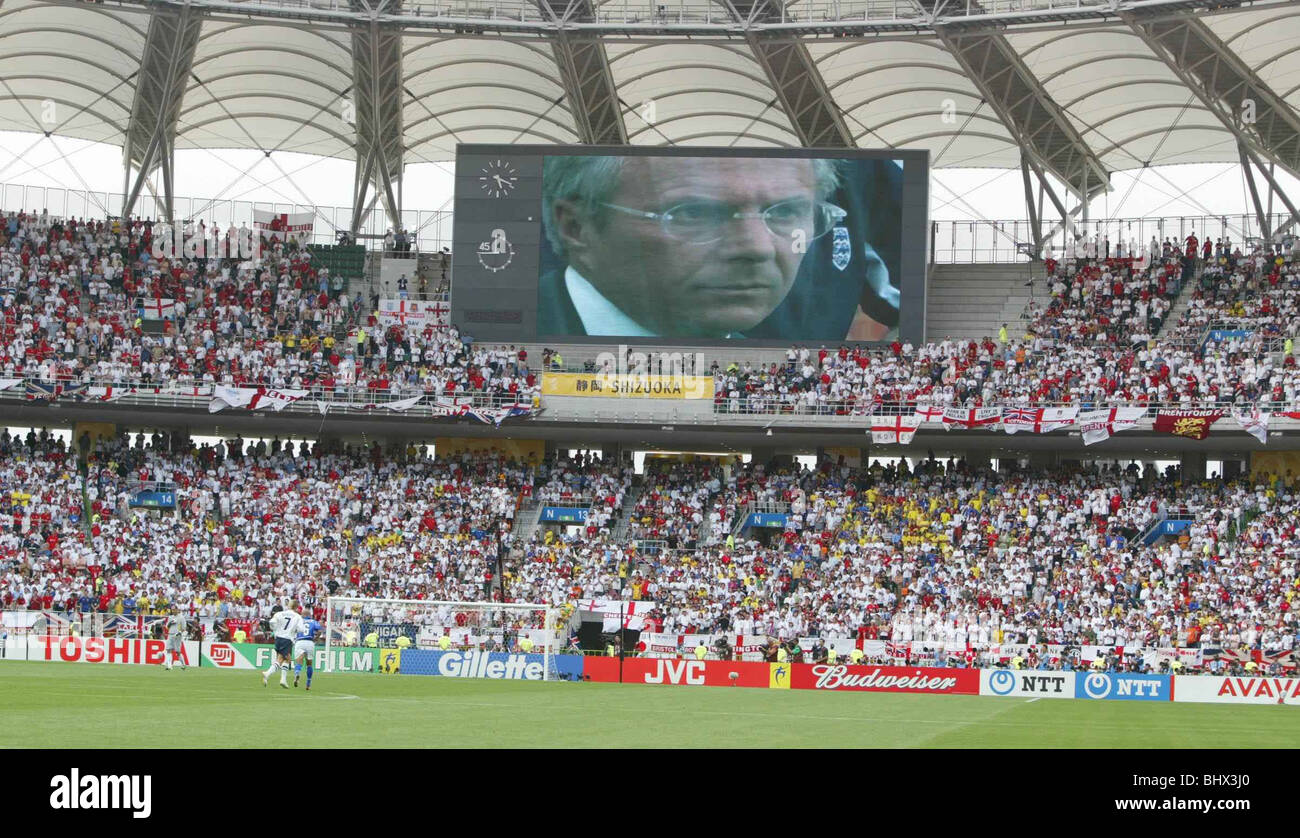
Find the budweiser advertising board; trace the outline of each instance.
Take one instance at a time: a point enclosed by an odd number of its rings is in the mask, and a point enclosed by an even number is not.
[[[980,671],[976,669],[833,665],[819,664],[796,664],[792,666],[791,687],[795,689],[841,690],[910,693],[979,695]]]

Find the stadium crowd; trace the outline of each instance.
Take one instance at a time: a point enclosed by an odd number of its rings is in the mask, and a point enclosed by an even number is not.
[[[194,447],[179,439],[97,441],[87,452],[84,477],[74,454],[46,436],[0,440],[9,495],[4,498],[0,603],[5,608],[133,615],[183,610],[198,618],[260,620],[283,598],[301,600],[320,614],[325,595],[355,595],[407,599],[545,601],[575,607],[580,600],[604,597],[653,601],[649,627],[671,634],[714,633],[968,645],[1043,644],[1254,649],[1289,658],[1299,630],[1292,606],[1298,587],[1300,488],[1293,477],[1184,485],[1174,477],[1114,467],[1000,473],[955,462],[852,469],[829,463],[818,469],[707,460],[653,463],[634,481],[626,464],[564,458],[521,464],[491,453],[430,459],[416,449],[279,447]],[[608,514],[572,528],[544,526],[523,544],[511,543],[519,502],[572,503],[576,498]],[[127,505],[134,489],[160,485],[175,487],[176,514],[146,513]],[[782,511],[787,525],[773,530],[735,527],[736,511],[748,505]],[[1150,525],[1172,514],[1193,522],[1180,536],[1142,543]],[[617,535],[621,500],[635,496],[624,532]]]

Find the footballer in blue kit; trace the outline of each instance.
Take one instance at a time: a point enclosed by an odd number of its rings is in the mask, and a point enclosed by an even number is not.
[[[299,682],[304,662],[306,666],[306,690],[310,691],[314,672],[314,654],[316,646],[316,639],[324,627],[320,622],[314,619],[304,620],[304,630],[296,636],[293,652],[295,660],[293,686],[297,687]]]

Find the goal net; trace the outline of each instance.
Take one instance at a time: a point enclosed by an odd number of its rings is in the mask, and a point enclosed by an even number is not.
[[[332,597],[327,600],[325,671],[334,671],[340,654],[346,650],[378,649],[379,672],[466,677],[503,678],[531,680],[557,680],[557,611],[548,605],[481,602],[458,602]]]

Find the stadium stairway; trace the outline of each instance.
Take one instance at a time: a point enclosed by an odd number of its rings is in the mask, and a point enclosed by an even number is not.
[[[996,337],[1002,324],[1006,322],[1011,337],[1019,337],[1021,317],[1031,297],[1029,265],[1023,264],[934,264],[927,293],[927,340],[940,341],[947,337],[972,339]]]
[[[640,476],[634,478],[632,482],[624,496],[623,507],[613,530],[612,537],[616,543],[621,543],[626,537],[638,500],[644,490],[644,478]]]
[[[1192,277],[1184,282],[1179,295],[1174,301],[1169,312],[1156,335],[1157,340],[1165,339],[1166,333],[1172,331],[1181,320],[1184,314],[1190,307],[1196,289],[1199,285],[1205,262],[1201,261],[1193,272]]]

